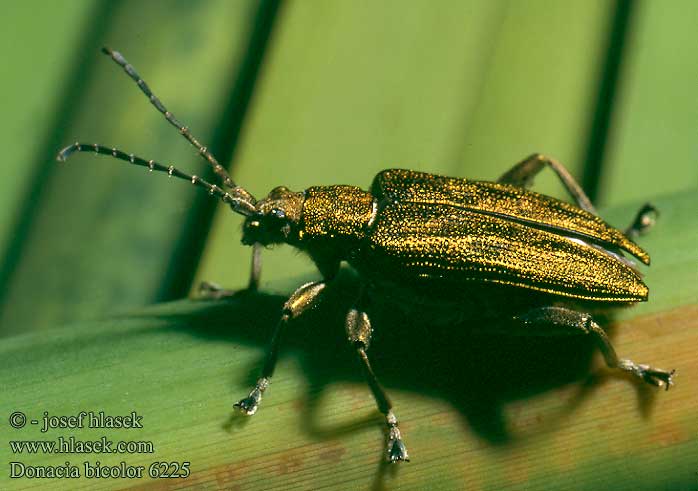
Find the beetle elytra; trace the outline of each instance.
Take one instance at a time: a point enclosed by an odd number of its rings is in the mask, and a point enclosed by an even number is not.
[[[606,224],[573,178],[558,161],[534,153],[493,182],[473,181],[399,169],[384,170],[375,177],[369,192],[354,186],[315,186],[298,193],[279,186],[260,201],[235,183],[209,151],[170,113],[120,53],[104,48],[104,52],[125,70],[151,102],[199,152],[221,180],[221,186],[161,164],[113,148],[76,142],[62,150],[57,157],[62,162],[75,152],[91,151],[187,180],[223,201],[235,212],[245,217],[241,242],[254,247],[249,289],[258,288],[261,246],[286,243],[310,256],[323,278],[299,287],[285,303],[260,376],[249,395],[233,405],[246,416],[256,413],[273,374],[279,350],[280,334],[287,324],[318,303],[335,278],[343,261],[358,271],[362,291],[345,317],[346,334],[364,369],[365,376],[388,429],[386,459],[391,462],[408,461],[408,454],[390,400],[373,372],[367,353],[372,333],[368,300],[391,303],[409,311],[427,313],[434,322],[449,323],[464,319],[475,308],[486,330],[487,318],[504,317],[511,321],[511,335],[553,336],[578,333],[595,339],[609,367],[623,370],[654,386],[670,388],[673,372],[618,358],[605,332],[586,311],[586,307],[624,305],[647,300],[648,290],[631,256],[649,266],[650,256],[632,240],[652,222],[652,207],[641,208],[634,223],[624,233]],[[529,190],[533,177],[546,166],[553,170],[577,204],[573,205]],[[207,284],[203,287],[210,296],[222,297],[233,293]],[[492,305],[492,297],[506,300]]]

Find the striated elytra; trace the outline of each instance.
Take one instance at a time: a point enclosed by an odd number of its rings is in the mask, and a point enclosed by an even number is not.
[[[316,186],[297,193],[279,186],[259,201],[236,183],[203,145],[170,113],[120,53],[104,47],[103,51],[125,70],[154,105],[212,167],[222,186],[159,163],[98,144],[73,143],[56,156],[62,162],[75,152],[95,152],[184,179],[208,191],[245,217],[242,242],[253,247],[251,276],[248,289],[257,289],[261,270],[261,247],[284,242],[306,253],[318,267],[323,279],[300,286],[285,303],[259,378],[249,395],[233,405],[245,415],[254,415],[273,374],[278,355],[280,335],[287,324],[321,301],[326,288],[331,287],[343,261],[357,270],[361,283],[360,293],[345,318],[346,334],[362,365],[368,384],[388,427],[386,457],[389,463],[410,460],[390,400],[373,372],[367,353],[371,337],[370,304],[389,304],[416,316],[423,316],[434,323],[453,323],[469,320],[484,331],[498,319],[506,319],[506,335],[521,336],[589,335],[595,340],[609,367],[625,370],[651,385],[670,388],[674,373],[618,358],[604,331],[587,312],[600,306],[619,306],[647,300],[648,293],[635,260],[649,266],[650,256],[632,240],[651,226],[656,211],[647,204],[624,232],[604,223],[577,182],[559,162],[536,153],[517,164],[495,182],[475,181],[400,169],[379,172],[368,191],[350,185]],[[528,190],[535,175],[547,166],[554,171],[577,204],[571,204]],[[201,286],[205,295],[219,298],[235,294],[207,283]]]

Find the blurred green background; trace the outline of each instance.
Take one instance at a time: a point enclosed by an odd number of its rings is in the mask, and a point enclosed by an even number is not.
[[[3,153],[3,177],[0,181],[0,247],[4,252],[0,280],[0,336],[17,337],[184,297],[204,278],[234,289],[244,286],[249,272],[249,249],[240,245],[240,218],[187,184],[101,157],[78,155],[60,166],[54,159],[57,150],[77,140],[109,145],[206,177],[205,163],[148,102],[125,74],[98,50],[105,44],[122,52],[171,111],[229,168],[234,179],[259,198],[279,184],[298,191],[311,185],[352,184],[366,187],[381,168],[403,167],[491,181],[532,152],[545,152],[566,164],[598,206],[623,208],[613,225],[625,227],[635,205],[679,194],[698,211],[693,192],[698,185],[698,9],[692,0],[666,2],[589,0],[351,1],[76,1],[31,1],[3,3],[2,56],[0,142]],[[286,294],[303,279],[318,276],[309,261],[284,247],[264,254],[262,289]],[[560,184],[546,170],[536,181],[536,190],[564,198]],[[684,280],[695,276],[688,268]]]

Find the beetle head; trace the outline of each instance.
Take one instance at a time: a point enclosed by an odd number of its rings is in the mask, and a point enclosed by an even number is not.
[[[304,193],[295,193],[282,186],[273,189],[267,197],[257,202],[255,206],[257,212],[246,217],[243,227],[242,243],[246,245],[257,243],[264,245],[293,242],[297,237],[302,208],[305,198]]]

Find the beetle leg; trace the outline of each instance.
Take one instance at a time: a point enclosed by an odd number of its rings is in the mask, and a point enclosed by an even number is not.
[[[603,355],[607,365],[611,368],[616,368],[627,371],[648,383],[660,387],[665,387],[667,391],[673,383],[673,377],[675,370],[669,371],[653,368],[647,365],[638,364],[626,359],[619,359],[605,331],[587,314],[560,307],[541,307],[514,318],[522,323],[526,328],[537,325],[543,324],[557,328],[552,330],[548,329],[542,331],[536,330],[527,333],[535,335],[561,335],[578,333],[592,335]]]
[[[216,299],[229,298],[235,296],[238,292],[238,290],[234,290],[226,289],[215,283],[206,281],[203,281],[199,284],[198,291],[199,298],[208,299]]]
[[[257,381],[255,386],[248,396],[233,405],[245,415],[253,415],[257,410],[263,394],[268,387],[277,362],[281,335],[284,328],[290,321],[299,317],[302,313],[316,305],[327,283],[322,281],[309,283],[298,288],[284,304],[281,318],[275,329],[272,339],[260,377]]]
[[[626,236],[632,239],[644,234],[655,225],[659,212],[652,204],[647,203],[638,211],[635,218],[632,223],[624,232]]]
[[[241,290],[232,290],[223,288],[214,283],[206,281],[202,281],[199,286],[199,296],[206,299],[216,299],[229,298],[235,296]],[[261,274],[261,254],[262,246],[256,242],[253,247],[250,276],[247,287],[244,291],[256,292],[259,286]]]
[[[363,367],[365,376],[377,404],[379,410],[385,417],[388,430],[387,450],[386,457],[388,462],[395,463],[402,461],[409,461],[408,453],[400,432],[397,419],[392,410],[392,403],[374,373],[366,352],[370,343],[372,330],[369,317],[363,309],[354,307],[348,312],[345,323],[348,339],[354,347]]]
[[[257,291],[259,286],[261,275],[261,258],[262,246],[260,243],[256,243],[252,246],[253,250],[252,254],[250,276],[247,289],[251,291]]]
[[[565,167],[559,162],[541,154],[535,153],[518,163],[512,168],[500,177],[497,182],[526,188],[531,186],[534,177],[546,166],[550,167],[555,173],[573,198],[579,207],[593,214],[598,214],[591,202],[581,187]]]

